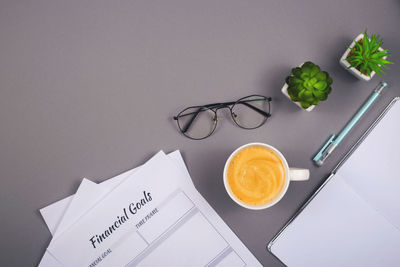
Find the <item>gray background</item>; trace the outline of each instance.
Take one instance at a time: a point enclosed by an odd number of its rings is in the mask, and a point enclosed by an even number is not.
[[[266,251],[265,245],[307,198],[393,96],[399,95],[400,4],[399,0],[275,1],[208,1],[135,1],[60,1],[40,0],[36,1],[0,0],[0,7],[0,215],[0,266],[32,266],[38,263],[51,237],[37,209],[74,193],[83,176],[99,182],[140,164],[161,148],[167,152],[180,148],[197,188],[264,266],[283,266],[280,262]],[[230,200],[223,187],[222,174],[224,163],[231,152],[240,145],[255,141],[268,143],[281,150],[292,166],[310,168],[310,181],[292,183],[286,195],[278,205],[263,211],[244,210]],[[384,78],[391,86],[322,168],[313,167],[311,159],[332,132],[337,134],[368,96],[379,80],[376,76],[370,83],[359,81],[339,65],[338,60],[351,40],[366,28],[372,33],[379,33],[384,39],[384,47],[392,50],[395,63]],[[202,141],[192,141],[180,135],[171,117],[187,106],[219,101],[229,101],[254,93],[273,96],[273,115],[266,125],[250,132],[236,127],[223,110],[214,136]],[[307,60],[312,60],[333,76],[333,90],[328,100],[309,113],[301,110],[282,95],[280,90],[291,68]]]

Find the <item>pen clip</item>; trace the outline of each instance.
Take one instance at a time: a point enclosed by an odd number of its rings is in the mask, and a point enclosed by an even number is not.
[[[321,158],[324,152],[328,146],[332,143],[334,138],[335,138],[335,134],[333,134],[321,149],[315,156],[313,159],[314,162],[318,162]]]

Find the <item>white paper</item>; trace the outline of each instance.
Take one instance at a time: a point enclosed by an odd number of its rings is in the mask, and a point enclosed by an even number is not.
[[[79,217],[68,216],[64,218],[63,217],[74,197],[74,195],[71,195],[39,210],[44,220],[53,237],[57,229],[59,223],[63,220],[65,224],[70,224],[76,221]],[[106,180],[99,184],[100,185],[99,192],[93,193],[99,196],[106,188],[107,192],[122,182],[140,167],[137,167],[116,176],[112,178]],[[179,150],[175,150],[177,151],[172,152],[167,155],[176,165],[184,171],[187,176],[190,176],[187,170],[184,162]],[[91,206],[96,203],[99,199],[87,199],[84,205],[77,203],[76,205],[78,210],[73,211],[82,214],[88,210],[87,206]],[[82,195],[86,195],[86,192]]]
[[[232,263],[237,263],[231,266],[244,266],[245,263],[251,266],[260,266],[258,262],[194,188],[190,178],[172,164],[162,152],[115,188],[100,203],[96,205],[75,224],[56,239],[49,248],[50,253],[66,266],[88,266],[99,256],[107,254],[107,248],[112,250],[95,266],[117,266],[129,264],[147,266],[155,264],[166,266],[187,265],[202,265],[206,264],[221,265]],[[142,200],[147,192],[152,192],[152,201],[146,203],[140,211],[142,215],[136,217],[125,227],[119,228],[104,241],[96,244],[96,250],[86,237],[90,233],[100,233],[109,223],[111,218],[117,218],[121,213],[121,208],[134,198],[143,194]],[[141,216],[149,215],[156,207],[159,211],[137,229]]]
[[[89,180],[84,178],[81,183],[77,191],[69,205],[68,208],[58,226],[56,231],[55,236],[56,237],[70,227],[73,222],[77,219],[84,215],[93,205],[95,203],[100,199],[100,197],[105,195],[109,190],[106,189]],[[74,218],[74,220],[71,219]]]
[[[97,185],[96,183],[84,178],[75,195],[70,196],[54,203],[40,210],[45,221],[52,234],[56,237],[75,222],[95,204],[109,192],[133,173],[140,167],[138,167],[111,178]],[[179,149],[166,155],[185,173],[186,177],[190,177],[182,157],[179,151]],[[41,267],[49,267],[62,266],[47,250],[46,251],[39,265]],[[188,186],[194,186],[192,182],[187,180]]]
[[[51,234],[54,235],[54,234],[68,207],[72,200],[74,195],[71,195],[39,210]]]
[[[349,187],[340,175],[335,175],[295,220],[291,223],[272,247],[272,252],[288,266],[304,267],[315,266],[331,267],[335,266],[346,267],[361,266],[366,267],[371,266],[399,266],[400,258],[399,250],[400,246],[400,232],[382,216],[372,208]]]

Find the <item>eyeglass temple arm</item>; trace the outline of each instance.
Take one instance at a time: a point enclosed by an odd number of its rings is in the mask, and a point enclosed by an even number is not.
[[[248,103],[249,102],[258,101],[261,99],[251,99],[253,100],[249,100],[234,102],[235,103],[240,103],[245,105],[257,112],[261,114],[266,117],[270,117],[271,115],[271,114],[264,111]],[[269,102],[273,99],[270,97],[265,97],[265,100]],[[231,103],[233,102],[229,102],[229,104]]]
[[[183,132],[181,133],[186,133],[189,129],[190,127],[193,123],[195,119],[198,115],[200,112],[204,111],[202,106],[199,109],[194,112],[187,114],[184,115],[192,115],[192,116],[181,131]],[[214,104],[210,104],[203,106],[208,108],[223,105],[227,105],[224,103],[216,103]],[[178,119],[178,116],[177,116],[173,118],[176,120]]]
[[[271,115],[271,114],[264,111],[252,105],[251,105],[248,103],[240,101],[239,103],[241,103],[247,106],[257,112],[261,114],[266,117],[270,117]]]
[[[197,111],[193,113],[193,115],[190,119],[186,124],[182,130],[182,133],[186,133],[187,132],[194,121],[195,119],[202,110],[204,108],[200,107]]]
[[[266,116],[270,116],[270,114],[265,112],[260,109],[249,104],[247,104],[247,102],[251,102],[263,100],[270,102],[273,99],[270,97],[265,97],[265,99],[256,99],[242,100],[234,102],[230,102],[218,103],[203,105],[206,107],[211,109],[215,107],[226,106],[233,105],[237,103],[242,103],[259,112]]]
[[[258,100],[245,100],[247,101],[231,102],[218,103],[208,104],[203,106],[200,108],[205,107],[211,109],[223,106],[227,106],[232,105],[236,103],[242,103],[247,102],[260,101]],[[205,110],[203,108],[202,110],[188,113],[182,115],[174,116],[173,118],[174,120],[178,120],[179,117],[182,117],[191,115],[196,114]],[[271,101],[271,98],[267,97],[269,98],[266,98],[267,101]],[[253,109],[257,109],[260,110],[256,107],[252,106]],[[266,114],[268,114],[267,112]]]
[[[199,108],[194,112],[183,115],[183,116],[192,115],[192,116],[188,122],[186,124],[182,130],[182,133],[186,133],[189,129],[190,127],[193,123],[196,117],[197,117],[200,112],[204,111],[203,107],[207,107],[208,108],[221,105],[224,105],[224,103],[217,103],[213,104],[209,104]],[[180,117],[176,116],[174,118],[175,120],[179,120],[177,119]]]

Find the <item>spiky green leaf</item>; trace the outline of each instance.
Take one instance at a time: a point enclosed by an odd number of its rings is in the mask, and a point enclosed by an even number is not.
[[[384,57],[387,57],[391,55],[388,49],[382,50],[380,47],[382,46],[383,42],[379,35],[373,34],[369,37],[366,30],[360,43],[355,40],[355,44],[353,48],[350,47],[351,53],[346,59],[350,64],[350,68],[355,67],[361,72],[370,76],[372,71],[375,71],[380,76],[383,72],[383,68],[387,68],[386,64],[392,64],[394,63],[384,59]]]

